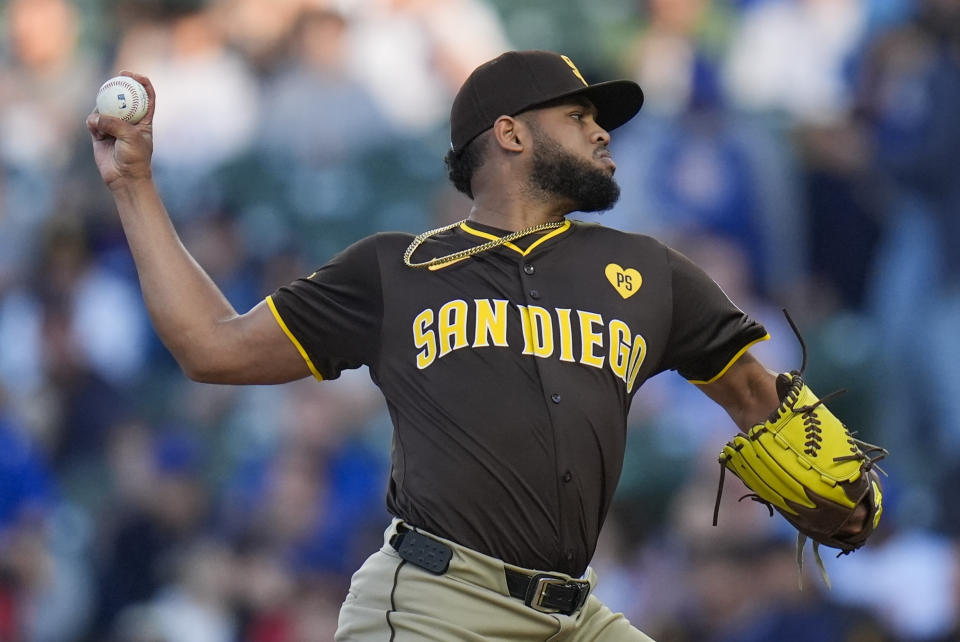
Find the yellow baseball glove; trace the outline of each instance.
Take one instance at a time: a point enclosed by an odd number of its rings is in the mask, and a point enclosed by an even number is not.
[[[805,383],[802,374],[806,364],[806,348],[792,320],[786,315],[803,347],[803,363],[801,370],[778,375],[776,383],[781,405],[762,423],[755,425],[745,434],[737,434],[720,452],[721,476],[714,516],[716,526],[725,471],[730,469],[752,492],[745,496],[765,504],[772,514],[775,507],[798,531],[797,561],[802,570],[802,551],[807,538],[812,538],[815,557],[825,582],[830,585],[819,554],[819,544],[840,549],[840,555],[847,554],[861,547],[877,527],[882,513],[882,492],[876,462],[887,454],[887,450],[856,439],[823,403],[830,395],[820,400]],[[856,508],[862,504],[866,507],[866,517],[862,525],[852,523]]]

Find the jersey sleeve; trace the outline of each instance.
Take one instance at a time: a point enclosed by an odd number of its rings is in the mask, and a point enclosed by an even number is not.
[[[667,252],[672,274],[673,306],[672,321],[662,369],[673,369],[693,383],[709,383],[719,378],[751,345],[770,338],[765,328],[741,311],[706,273],[683,254],[668,248]]]
[[[343,370],[371,364],[379,349],[382,308],[380,275],[376,237],[368,237],[345,249],[312,274],[279,288],[267,298],[267,303],[280,326],[296,347],[317,379],[335,379]]]

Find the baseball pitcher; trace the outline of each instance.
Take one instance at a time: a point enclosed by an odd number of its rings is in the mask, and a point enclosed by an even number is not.
[[[380,548],[356,571],[341,610],[337,641],[362,641],[609,640],[651,640],[592,593],[597,579],[589,565],[621,472],[630,403],[648,377],[674,369],[723,407],[741,432],[720,454],[721,470],[734,472],[756,495],[816,542],[848,552],[860,546],[878,524],[882,495],[873,465],[879,452],[854,439],[805,384],[801,371],[773,374],[749,353],[750,346],[769,337],[764,327],[741,311],[698,266],[654,238],[568,220],[570,212],[609,210],[619,198],[609,134],[637,114],[644,99],[639,85],[625,80],[589,84],[570,58],[546,51],[513,51],[479,66],[465,82],[452,104],[447,168],[452,183],[473,200],[464,221],[418,235],[383,232],[358,241],[308,276],[282,286],[244,315],[236,312],[182,245],[151,179],[152,120],[161,103],[147,77],[129,73],[149,90],[149,112],[136,125],[93,112],[87,119],[98,169],[113,196],[138,270],[143,296],[156,330],[187,376],[198,381],[232,384],[274,384],[302,378],[334,379],[345,369],[365,365],[384,395],[394,426],[391,473],[386,500],[392,519]]]

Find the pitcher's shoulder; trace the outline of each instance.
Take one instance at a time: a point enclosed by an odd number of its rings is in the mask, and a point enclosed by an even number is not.
[[[642,250],[667,249],[666,244],[651,235],[625,231],[607,226],[600,223],[571,220],[578,237],[595,242],[602,242],[619,245],[630,245]]]

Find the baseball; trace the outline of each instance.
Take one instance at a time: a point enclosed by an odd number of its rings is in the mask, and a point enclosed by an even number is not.
[[[146,113],[149,105],[149,99],[145,87],[129,76],[117,76],[105,81],[98,91],[96,99],[96,106],[99,113],[119,118],[132,124],[139,122]]]

